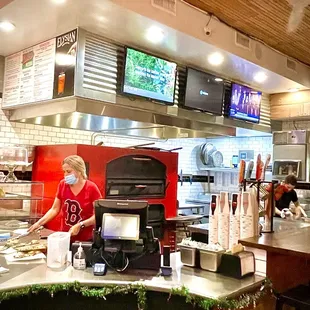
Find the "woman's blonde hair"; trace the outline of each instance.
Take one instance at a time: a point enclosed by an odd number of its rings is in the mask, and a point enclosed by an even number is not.
[[[74,170],[77,172],[81,173],[81,175],[83,179],[87,179],[85,162],[84,161],[81,156],[76,155],[72,155],[67,157],[63,160],[63,161],[62,165],[67,164]]]

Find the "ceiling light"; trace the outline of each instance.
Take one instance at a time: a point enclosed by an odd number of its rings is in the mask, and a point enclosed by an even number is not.
[[[108,21],[106,17],[102,16],[98,16],[100,17],[97,17],[97,19],[99,22],[106,23]]]
[[[208,62],[212,65],[217,66],[222,64],[224,60],[224,58],[222,54],[217,52],[214,53],[208,56]]]
[[[52,2],[54,2],[56,4],[63,4],[67,1],[65,0],[52,0]]]
[[[147,40],[151,42],[157,44],[155,43],[160,43],[162,42],[164,38],[164,34],[163,30],[155,26],[151,26],[147,31],[146,36]]]
[[[215,81],[218,82],[222,82],[224,80],[221,78],[215,78]]]
[[[287,91],[291,92],[295,92],[299,91],[299,88],[291,88]]]
[[[10,22],[6,21],[2,21],[1,23],[0,21],[0,30],[2,30],[8,32],[13,31],[15,29],[15,25]]]
[[[261,72],[257,72],[254,76],[254,80],[258,83],[262,83],[267,80],[267,74],[266,76],[265,72],[259,71]]]
[[[75,56],[61,53],[59,53],[56,57],[55,61],[57,65],[62,66],[71,66],[75,64],[75,60],[76,60]]]

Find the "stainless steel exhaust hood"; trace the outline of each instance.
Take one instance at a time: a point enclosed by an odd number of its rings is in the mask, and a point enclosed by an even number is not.
[[[149,110],[143,110],[124,105],[105,103],[93,100],[82,98],[71,97],[70,99],[58,100],[52,100],[47,102],[21,107],[11,111],[10,120],[40,125],[93,131],[98,132],[107,132],[131,136],[138,136],[162,139],[177,138],[194,138],[224,136],[235,136],[237,130],[231,126],[223,126],[220,121],[217,125],[218,117],[207,115],[203,117],[192,111],[182,111],[176,107],[163,107],[171,113],[162,114],[158,113],[158,105],[149,103],[155,109]]]

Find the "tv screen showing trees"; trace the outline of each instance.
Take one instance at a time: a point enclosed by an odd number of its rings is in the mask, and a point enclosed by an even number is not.
[[[176,63],[170,62],[165,60],[142,52],[131,48],[127,48],[123,86],[123,92],[129,94],[157,100],[173,104],[174,98],[176,74]]]

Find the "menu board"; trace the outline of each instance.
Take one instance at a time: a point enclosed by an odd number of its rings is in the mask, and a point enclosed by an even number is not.
[[[68,38],[67,34],[61,36],[44,42],[9,56],[5,60],[5,67],[3,93],[3,100],[2,107],[7,107],[14,106],[41,101],[48,100],[58,97],[72,95],[74,91],[73,87],[74,83],[74,73],[76,57],[76,44],[77,30],[73,30],[74,41],[71,36],[69,42],[65,42],[66,48],[71,48],[69,54],[71,56],[70,60],[72,63],[67,73],[67,81],[65,89],[66,91],[62,93],[56,92],[58,96],[55,96],[55,92],[54,87],[58,87],[58,83],[54,83],[60,73],[58,71],[55,78],[55,73],[58,69],[56,58],[57,54],[59,56],[59,42],[56,46],[56,42],[60,41],[60,37]],[[62,65],[62,70],[67,69],[66,63]],[[74,48],[71,47],[75,44]],[[61,50],[60,52],[65,52]]]
[[[11,106],[45,100],[52,99],[53,95],[54,66],[55,60],[55,38],[47,41],[10,56],[6,57],[5,62],[4,87],[3,90],[3,107]]]

